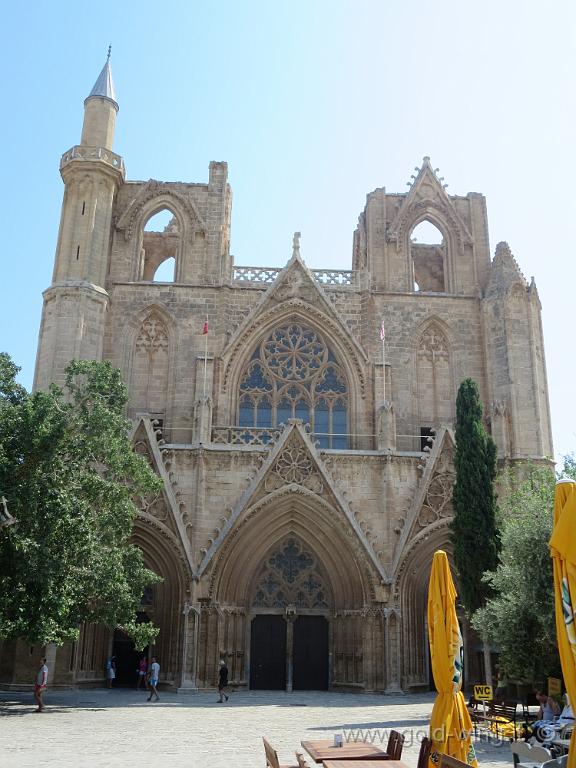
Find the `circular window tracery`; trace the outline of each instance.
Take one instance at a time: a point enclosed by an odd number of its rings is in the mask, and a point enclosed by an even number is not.
[[[264,563],[258,574],[252,600],[253,607],[274,608],[285,608],[290,605],[300,608],[319,609],[328,609],[329,594],[314,558],[297,539],[290,537],[278,547]]]
[[[344,448],[348,447],[347,385],[346,378],[320,333],[299,323],[290,323],[275,329],[262,341],[253,354],[240,380],[239,393],[239,424],[243,427],[276,427],[291,418],[299,418],[310,425],[316,439],[322,448]]]

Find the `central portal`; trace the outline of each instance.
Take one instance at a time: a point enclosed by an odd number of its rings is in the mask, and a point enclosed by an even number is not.
[[[251,689],[286,690],[327,690],[329,683],[328,659],[329,655],[328,616],[333,600],[331,585],[324,569],[312,550],[295,534],[292,533],[272,547],[256,572],[251,588],[250,610],[254,617],[251,624],[250,685]]]
[[[250,688],[258,690],[286,690],[286,661],[287,639],[286,622],[281,615],[257,615],[253,620],[251,626],[250,671]]]

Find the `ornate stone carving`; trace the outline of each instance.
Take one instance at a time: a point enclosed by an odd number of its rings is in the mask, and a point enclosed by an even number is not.
[[[145,353],[151,356],[158,352],[162,352],[167,353],[169,344],[168,331],[164,322],[156,313],[151,313],[143,322],[136,340],[136,352]]]
[[[320,494],[323,490],[323,483],[309,453],[302,445],[292,444],[286,446],[277,459],[271,471],[265,479],[265,491],[269,492],[288,484],[295,484],[303,486],[315,493]]]
[[[284,608],[291,606],[298,608],[328,608],[328,594],[324,585],[324,581],[317,568],[315,559],[294,536],[291,536],[269,556],[259,572],[252,602],[254,607]]]
[[[298,312],[298,317],[306,317],[308,322],[313,321],[329,335],[339,339],[343,346],[348,362],[354,369],[359,381],[361,397],[365,396],[366,379],[365,370],[367,359],[362,359],[361,354],[349,331],[343,334],[343,321],[338,323],[318,307],[318,296],[315,303],[307,302],[295,296],[270,307],[264,315],[259,315],[244,326],[243,331],[232,341],[233,347],[226,353],[223,374],[223,388],[225,392],[229,385],[232,368],[238,357],[243,354],[262,325],[272,317],[276,316],[280,318],[288,316],[291,321],[299,321],[292,313],[294,309]]]
[[[418,350],[418,358],[422,358],[434,363],[440,360],[448,360],[449,354],[448,343],[444,333],[435,324],[431,324],[421,335]]]
[[[428,486],[424,502],[417,520],[417,527],[421,530],[441,518],[452,517],[453,512],[451,504],[453,487],[455,480],[455,474],[453,466],[453,450],[445,450],[438,458],[433,476]]]

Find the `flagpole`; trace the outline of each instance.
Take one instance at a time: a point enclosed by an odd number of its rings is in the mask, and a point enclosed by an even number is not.
[[[207,363],[208,341],[208,318],[206,315],[205,330],[205,344],[204,367],[204,377],[203,396],[206,397],[207,368]]]
[[[384,403],[386,400],[386,379],[385,356],[385,339],[382,339],[382,353],[383,375],[383,397]]]
[[[384,320],[382,320],[381,325],[380,331],[380,335],[382,343],[382,354],[383,376],[383,401],[386,402],[386,378],[385,355],[385,331]]]

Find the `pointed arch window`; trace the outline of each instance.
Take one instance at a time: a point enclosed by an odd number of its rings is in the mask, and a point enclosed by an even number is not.
[[[453,421],[453,403],[454,399],[451,368],[450,351],[450,346],[447,338],[441,327],[435,323],[431,323],[421,332],[418,343],[416,364],[417,380],[417,407],[422,438],[426,439],[430,433],[430,427],[438,428],[443,425],[451,425]]]
[[[140,261],[141,280],[165,283],[175,281],[176,277],[177,258],[180,247],[181,235],[177,219],[173,211],[168,208],[163,208],[155,214],[149,217],[142,233],[142,243]]]
[[[425,219],[415,226],[410,235],[410,254],[413,277],[413,291],[418,292],[444,292],[446,288],[445,272],[446,252],[446,241],[441,231],[429,221]]]
[[[299,323],[290,323],[277,328],[259,344],[245,368],[240,379],[238,421],[242,427],[276,427],[291,418],[298,418],[309,424],[321,448],[348,448],[348,388],[346,378],[334,355],[319,332]]]

